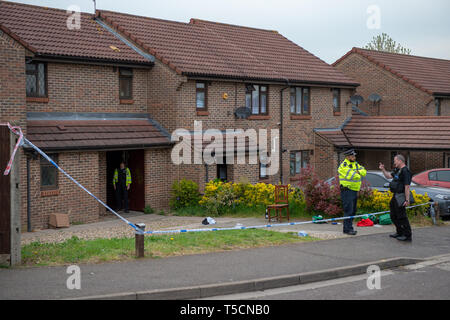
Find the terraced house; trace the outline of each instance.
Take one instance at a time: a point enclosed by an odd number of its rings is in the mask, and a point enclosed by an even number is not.
[[[366,116],[355,117],[339,130],[319,133],[326,136],[338,147],[352,146],[360,150],[360,159],[371,169],[378,169],[378,162],[391,163],[395,154],[403,153],[406,157],[411,170],[415,173],[434,168],[450,167],[450,60],[375,51],[358,48],[354,48],[333,64],[337,68],[360,83],[356,93],[364,98],[364,102],[358,106]]]
[[[198,182],[202,190],[207,181],[216,178],[234,181],[295,183],[301,168],[311,163],[323,177],[334,175],[338,164],[337,148],[326,139],[314,133],[314,129],[339,127],[352,113],[351,105],[347,103],[358,83],[275,31],[251,28],[193,19],[184,23],[99,10],[94,14],[80,13],[80,28],[67,28],[67,11],[1,1],[0,6],[1,122],[10,121],[20,125],[29,139],[53,158],[70,174],[105,202],[114,206],[112,174],[119,161],[126,160],[131,170],[133,183],[130,193],[130,210],[141,210],[148,205],[154,208],[167,208],[172,182],[186,177]],[[48,218],[50,213],[67,213],[72,223],[96,221],[106,210],[34,153],[21,151],[19,192],[21,201],[21,224],[31,229],[48,227]],[[271,153],[275,144],[280,156],[280,168],[275,175],[268,175],[266,166],[263,162],[238,164],[223,161],[224,154],[215,154],[216,164],[175,164],[171,157],[174,144],[170,134],[181,128],[195,139],[197,126],[201,126],[200,137],[210,129],[222,131],[226,140],[235,138],[225,130],[244,132],[249,129],[271,129],[280,131],[278,141],[265,150]],[[237,144],[231,151],[235,154],[242,151],[248,155],[251,146],[246,143],[241,150]],[[238,110],[246,110],[246,117],[237,116]],[[201,152],[207,142],[202,141]]]

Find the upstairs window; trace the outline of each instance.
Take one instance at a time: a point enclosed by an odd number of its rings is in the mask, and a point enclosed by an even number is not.
[[[41,62],[30,62],[26,64],[26,97],[32,97],[47,98],[47,67],[45,63]]]
[[[290,110],[291,114],[298,115],[310,115],[310,93],[309,88],[301,87],[292,87],[290,90]]]
[[[119,98],[123,100],[132,100],[133,98],[132,90],[133,88],[132,83],[133,85],[133,70],[128,68],[119,68]]]
[[[340,104],[340,89],[332,89],[333,101],[333,112],[335,113],[339,113],[341,111]]]
[[[252,115],[268,115],[267,106],[267,97],[268,87],[263,85],[246,85],[246,107],[250,109]]]
[[[207,107],[207,86],[206,82],[196,82],[196,108],[199,110],[205,110]]]

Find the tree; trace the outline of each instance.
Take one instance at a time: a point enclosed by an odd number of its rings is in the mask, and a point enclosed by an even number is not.
[[[390,36],[385,33],[381,33],[383,34],[376,36],[372,38],[372,41],[367,44],[364,48],[366,49],[380,51],[395,53],[407,54],[411,54],[411,50],[402,46],[401,45],[396,43]]]

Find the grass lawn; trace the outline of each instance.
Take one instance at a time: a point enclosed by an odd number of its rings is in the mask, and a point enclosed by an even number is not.
[[[292,243],[319,240],[311,237],[299,237],[293,233],[285,233],[256,229],[238,230],[187,233],[167,235],[154,235],[145,237],[145,258],[156,258],[240,249],[272,246]],[[105,262],[135,260],[135,243],[134,238],[126,238],[83,240],[74,237],[64,242],[51,244],[35,242],[22,247],[22,266],[47,266]]]

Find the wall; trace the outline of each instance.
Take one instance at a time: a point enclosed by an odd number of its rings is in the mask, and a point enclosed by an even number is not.
[[[380,115],[395,116],[404,115],[417,116],[434,115],[434,102],[432,97],[427,93],[417,88],[382,68],[374,64],[364,57],[356,53],[352,53],[334,67],[356,80],[360,85],[357,89],[357,93],[366,100],[358,107],[370,115]],[[378,93],[382,98],[379,108],[367,99],[373,93]]]
[[[58,186],[56,190],[48,191],[41,190],[40,181],[40,159],[30,160],[30,168],[31,222],[33,229],[41,229],[48,228],[49,216],[52,213],[60,213],[69,214],[70,223],[85,223],[94,222],[98,220],[99,213],[98,202],[61,173],[58,173]],[[58,154],[58,164],[70,175],[87,189],[96,195],[101,193],[99,174],[99,152],[68,152]],[[22,216],[22,226],[26,229],[27,218],[26,210]],[[52,153],[48,155],[52,158]]]

